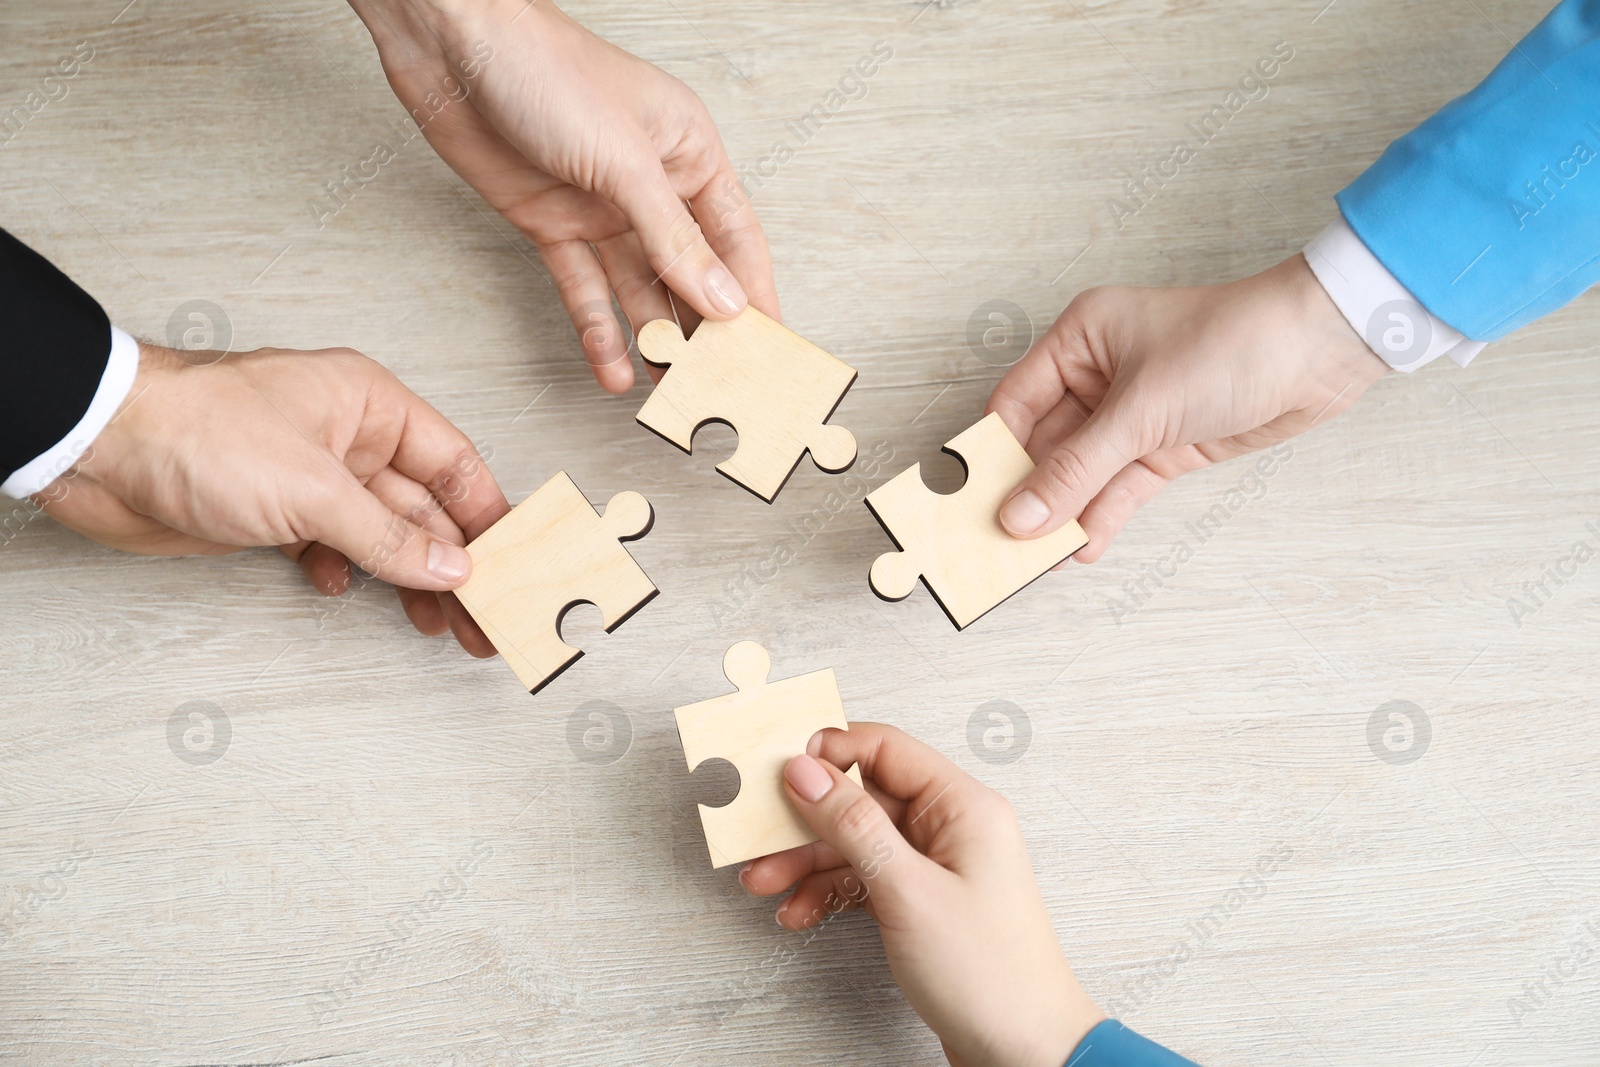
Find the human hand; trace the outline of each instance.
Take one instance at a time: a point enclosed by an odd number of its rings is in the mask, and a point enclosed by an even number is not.
[[[494,648],[449,591],[468,579],[472,563],[463,545],[509,511],[508,503],[468,438],[382,366],[349,349],[302,352],[268,349],[240,354],[182,352],[141,344],[137,378],[115,417],[73,468],[38,495],[43,507],[55,520],[102,544],[136,553],[155,555],[220,554],[252,546],[282,546],[323,594],[340,595],[351,581],[347,560],[397,586],[408,617],[424,634],[437,635],[451,627],[465,649],[477,656],[492,656]]]
[[[779,313],[767,243],[705,106],[681,81],[587,31],[548,1],[350,0],[374,37],[389,82],[441,157],[538,248],[576,330],[587,361],[603,389],[625,393],[635,380],[626,341],[612,310],[611,293],[633,324],[678,317],[687,331],[701,317],[731,319],[749,302],[776,320]],[[668,291],[689,305],[676,317]]]
[[[785,768],[785,790],[793,806],[823,840],[753,861],[740,874],[746,889],[767,896],[795,887],[776,912],[779,924],[801,931],[840,911],[861,907],[878,921],[890,968],[910,1004],[939,1037],[952,1064],[1060,1067],[1087,1032],[1105,1017],[1081,989],[1061,951],[1035,881],[1017,821],[1007,801],[930,748],[891,726],[856,722],[847,731],[823,730]],[[865,788],[856,785],[838,769],[858,764]]]
[[[1090,541],[1074,558],[1093,563],[1143,504],[1179,475],[1293,437],[1351,405],[1388,367],[1350,326],[1298,253],[1261,274],[1222,285],[1171,289],[1102,287],[1083,291],[996,386],[986,409],[998,413],[1038,465],[1001,507],[1000,522],[1015,536],[1036,538],[1077,517]]]

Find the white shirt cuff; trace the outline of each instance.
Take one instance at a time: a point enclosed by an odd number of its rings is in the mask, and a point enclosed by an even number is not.
[[[1426,310],[1359,238],[1342,216],[1311,240],[1302,251],[1309,266],[1348,322],[1380,358],[1397,371],[1411,372],[1444,355],[1463,368],[1485,347],[1485,343],[1471,340]]]
[[[40,492],[70,469],[89,449],[93,442],[109,423],[132,388],[139,362],[138,342],[123,331],[112,325],[110,353],[97,390],[87,410],[79,422],[61,441],[11,474],[0,486],[0,494],[21,500]]]

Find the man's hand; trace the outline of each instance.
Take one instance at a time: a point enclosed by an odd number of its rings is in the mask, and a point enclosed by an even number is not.
[[[701,317],[730,319],[749,302],[776,319],[779,312],[766,240],[704,105],[682,82],[587,31],[547,0],[350,0],[373,36],[390,83],[441,157],[539,248],[598,382],[609,392],[627,392],[634,379],[627,343],[611,309],[612,293],[635,327],[655,318],[675,318],[670,292]]]
[[[1063,955],[1037,886],[1015,815],[1006,800],[930,748],[888,725],[854,722],[847,731],[823,730],[785,768],[785,794],[821,841],[753,861],[742,871],[741,882],[752,892],[768,895],[794,889],[776,912],[779,925],[802,931],[841,911],[861,907],[877,920],[891,971],[908,1001],[941,1040],[952,1064],[1060,1067],[1087,1032],[1106,1017],[1083,992]],[[865,789],[840,772],[859,764]]]
[[[1345,320],[1299,254],[1260,274],[1228,284],[1180,289],[1095,288],[1081,293],[995,388],[987,410],[998,412],[1038,465],[1001,507],[1000,522],[1016,537],[1037,537],[1076,517],[1091,540],[1074,558],[1087,564],[1096,560],[1141,506],[1178,475],[1285,440],[1344,410],[1389,369]]]
[[[299,352],[268,349],[240,354],[182,352],[141,344],[139,371],[119,412],[74,468],[38,496],[55,520],[103,544],[144,555],[221,554],[252,546],[281,546],[324,594],[340,595],[351,581],[347,560],[398,587],[408,615],[419,630],[432,636],[451,628],[473,655],[492,656],[494,648],[448,591],[468,579],[472,562],[463,546],[509,511],[508,502],[466,436],[377,363],[351,350]]]

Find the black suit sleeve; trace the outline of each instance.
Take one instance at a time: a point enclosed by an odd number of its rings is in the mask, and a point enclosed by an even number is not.
[[[99,387],[111,350],[111,322],[99,304],[51,263],[0,228],[0,482],[62,441],[85,415]]]

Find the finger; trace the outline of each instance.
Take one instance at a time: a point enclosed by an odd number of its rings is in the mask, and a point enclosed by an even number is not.
[[[510,505],[483,459],[467,436],[436,410],[389,374],[385,383],[388,393],[383,399],[405,412],[404,428],[388,466],[419,483],[441,504],[451,526],[440,526],[441,535],[455,541],[452,531],[459,530],[463,537],[461,543],[470,542],[511,511]]]
[[[798,931],[814,926],[832,916],[865,906],[873,885],[849,866],[815,873],[801,880],[791,895],[776,910],[776,922],[788,929]]]
[[[769,246],[756,215],[719,143],[718,169],[704,186],[690,197],[691,209],[711,247],[743,287],[751,304],[775,320],[781,321]]]
[[[657,152],[643,142],[630,153],[633,164],[611,169],[597,184],[597,190],[619,207],[639,236],[652,270],[676,293],[684,297],[701,315],[722,320],[735,316],[749,303],[744,289],[711,248],[698,224],[667,178]]]
[[[863,780],[889,798],[914,808],[916,799],[952,789],[965,790],[984,787],[973,778],[936,750],[893,726],[871,722],[850,723],[848,730],[824,729],[812,737],[807,751],[838,768],[859,767]]]
[[[450,628],[462,648],[477,659],[489,658],[497,654],[498,650],[453,593],[440,593],[437,599]]]
[[[740,880],[747,890],[760,895],[771,895],[785,891],[813,872],[849,866],[832,844],[820,840],[751,861],[742,868]],[[864,785],[867,791],[888,813],[892,821],[898,825],[904,816],[906,802],[884,794],[869,778]]]
[[[652,272],[636,234],[630,230],[597,242],[594,246],[613,292],[635,335],[644,324],[655,319],[672,318],[673,312],[668,289]]]
[[[805,822],[837,851],[889,906],[899,905],[916,892],[916,887],[935,875],[936,866],[910,846],[893,823],[885,810],[863,789],[828,762],[804,754],[792,758],[784,768],[785,793]]]
[[[613,394],[627,393],[633,383],[633,370],[621,329],[611,309],[611,290],[601,261],[588,243],[580,240],[566,240],[539,246],[539,252],[551,273],[562,302],[577,333],[585,359],[600,386]]]
[[[741,869],[739,880],[747,890],[758,895],[768,896],[784,892],[794,886],[803,878],[817,871],[849,867],[833,846],[823,841],[816,841],[751,861]]]
[[[390,467],[385,467],[374,473],[366,482],[366,488],[392,511],[440,538],[465,545],[465,535],[445,511],[443,506],[424,485]]]
[[[364,571],[397,586],[438,591],[458,587],[470,576],[471,560],[464,547],[436,537],[391,510],[345,472],[344,479],[331,474],[306,490],[297,502],[302,512],[295,527],[307,539],[317,541],[344,555]]]
[[[997,411],[1017,440],[1027,446],[1037,431],[1035,425],[1066,403],[1081,409],[1085,416],[1101,402],[1111,384],[1094,357],[1086,331],[1100,313],[1094,310],[1116,296],[1115,290],[1093,289],[1080,293],[1015,365],[1011,367],[996,386],[986,406],[986,413]]]
[[[294,559],[314,588],[325,596],[340,596],[349,590],[352,575],[345,555],[317,542],[305,542],[303,549],[296,554],[293,550],[297,546],[284,546],[285,554]]]
[[[433,637],[441,635],[450,628],[440,603],[440,593],[397,587],[396,591],[406,615],[418,632],[426,636]]]
[[[1058,405],[1035,424],[1024,449],[1035,464],[1041,461],[1072,434],[1082,427],[1088,416],[1090,409],[1080,400],[1069,393]]]
[[[1124,392],[1113,390],[1073,434],[1041,459],[1000,507],[999,522],[1015,537],[1037,537],[1051,532],[1078,515],[1118,472],[1148,451],[1143,445],[1147,435],[1137,410],[1139,405]]]
[[[1131,520],[1133,515],[1179,475],[1208,466],[1211,461],[1194,446],[1184,446],[1153,453],[1119,471],[1084,509],[1079,521],[1090,540],[1073,558],[1083,564],[1095,563],[1113,540]]]
[[[945,866],[961,869],[969,858],[987,853],[986,839],[992,835],[994,808],[1004,804],[999,796],[934,749],[889,725],[866,722],[850,724],[849,730],[826,729],[813,736],[807,750],[837,768],[855,764],[872,789],[903,804],[894,822],[924,852],[930,842],[939,844],[930,857]]]

